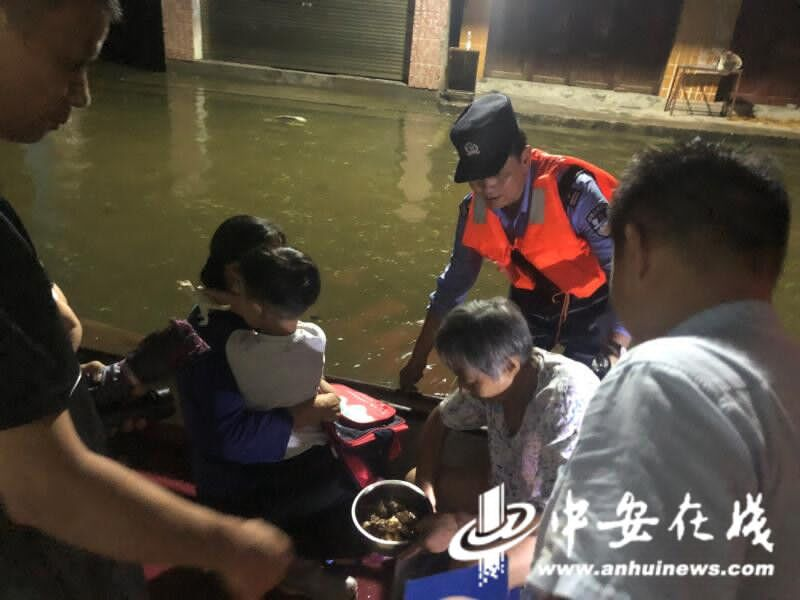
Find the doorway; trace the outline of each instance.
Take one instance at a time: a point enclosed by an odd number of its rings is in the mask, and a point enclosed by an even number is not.
[[[495,0],[492,4],[486,75],[491,76],[598,88],[657,93],[674,39],[682,4],[682,0],[649,0],[645,9],[642,2],[634,0],[595,0],[588,2],[581,0]]]

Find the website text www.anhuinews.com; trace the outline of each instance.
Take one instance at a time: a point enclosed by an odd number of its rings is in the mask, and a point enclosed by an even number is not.
[[[711,563],[663,563],[659,561],[655,563],[640,563],[632,561],[626,563],[606,563],[602,565],[584,564],[544,564],[533,567],[538,574],[546,576],[588,575],[605,577],[612,576],[635,577],[666,577],[670,576],[689,577],[701,577],[705,576],[714,577],[768,577],[774,575],[774,564],[731,564],[727,566]]]

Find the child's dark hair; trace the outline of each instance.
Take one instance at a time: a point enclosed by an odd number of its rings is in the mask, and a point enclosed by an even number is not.
[[[248,215],[236,215],[225,220],[217,229],[211,239],[208,259],[200,274],[201,283],[207,288],[226,290],[226,285],[224,273],[227,265],[239,261],[244,254],[256,247],[273,248],[286,245],[286,238],[282,230],[275,224],[265,219]]]
[[[319,270],[311,258],[299,250],[289,247],[282,247],[270,249],[258,247],[247,252],[239,261],[240,270],[247,296],[268,304],[278,310],[283,318],[297,318],[315,303],[320,293],[321,284]]]

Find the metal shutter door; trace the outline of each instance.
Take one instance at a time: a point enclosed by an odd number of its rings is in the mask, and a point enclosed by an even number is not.
[[[201,5],[204,25],[204,56],[210,59],[318,72],[343,74],[399,80],[407,80],[408,46],[410,15],[409,0],[203,0]]]

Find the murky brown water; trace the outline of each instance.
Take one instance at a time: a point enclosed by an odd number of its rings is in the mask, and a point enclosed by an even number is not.
[[[328,368],[330,373],[384,383],[393,382],[418,330],[434,280],[449,256],[458,204],[466,189],[450,180],[456,159],[446,134],[455,115],[441,112],[430,102],[402,102],[255,86],[214,80],[135,73],[103,65],[95,75],[95,105],[76,114],[68,126],[39,144],[25,148],[0,144],[0,189],[22,215],[53,278],[64,288],[79,315],[142,332],[162,326],[168,317],[187,313],[191,301],[176,290],[176,279],[197,279],[211,233],[224,218],[236,213],[253,213],[274,219],[284,227],[292,243],[312,254],[323,270],[323,295],[311,313],[328,333]],[[551,151],[576,154],[618,173],[643,145],[669,141],[630,134],[526,126],[531,143]],[[788,265],[778,296],[778,308],[791,329],[800,337],[800,148],[757,142],[753,145],[772,153],[783,165],[796,213]],[[487,264],[472,297],[505,294],[506,282]],[[447,390],[446,372],[438,367],[426,376],[425,390]],[[306,125],[288,124],[274,118],[285,114],[305,116]]]

